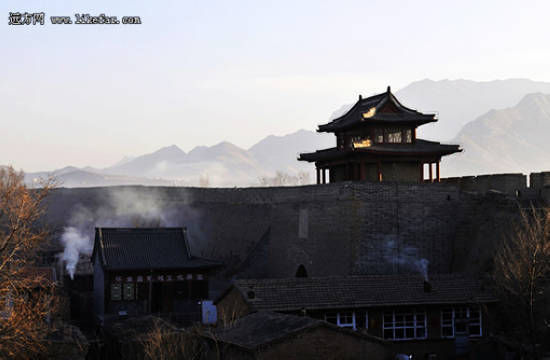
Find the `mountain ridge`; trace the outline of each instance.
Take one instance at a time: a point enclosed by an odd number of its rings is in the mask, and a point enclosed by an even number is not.
[[[550,117],[550,98],[543,93],[550,93],[550,83],[533,81],[526,79],[514,79],[479,82],[468,80],[435,80],[424,79],[410,84],[396,93],[397,98],[406,106],[425,112],[439,108],[439,122],[419,127],[419,137],[429,139],[430,130],[437,131],[433,140],[460,144],[465,152],[443,158],[442,176],[455,176],[485,173],[548,170],[550,166],[544,159],[550,149],[545,146],[547,141],[543,134],[550,129],[547,125]],[[134,157],[125,157],[112,165],[102,169],[66,167],[52,172],[31,173],[27,178],[34,179],[38,175],[54,174],[67,180],[67,186],[98,186],[129,183],[190,185],[203,183],[212,186],[242,186],[259,185],[259,179],[272,176],[279,171],[292,175],[305,171],[313,179],[314,165],[297,161],[297,155],[302,152],[309,152],[334,146],[335,140],[333,135],[301,129],[282,136],[267,135],[246,150],[225,140],[212,146],[196,146],[187,153],[176,145],[167,146],[150,153]],[[458,120],[453,126],[464,122],[451,137],[445,141],[443,134],[449,131],[448,124]],[[352,105],[343,105],[332,113],[340,115]],[[466,115],[481,111],[483,113],[463,122]],[[495,86],[501,89],[492,91]],[[490,91],[490,96],[484,93]]]

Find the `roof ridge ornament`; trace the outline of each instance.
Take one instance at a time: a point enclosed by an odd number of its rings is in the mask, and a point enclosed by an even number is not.
[[[391,93],[391,86],[388,85],[387,88],[387,93]]]

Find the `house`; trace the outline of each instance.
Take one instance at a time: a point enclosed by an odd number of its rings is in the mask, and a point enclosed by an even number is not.
[[[496,299],[482,288],[479,281],[460,274],[447,274],[433,275],[428,283],[418,275],[395,274],[391,275],[370,275],[275,279],[248,279],[236,280],[216,302],[220,320],[225,322],[259,311],[272,311],[290,314],[300,314],[327,321],[338,326],[367,333],[391,342],[394,352],[412,354],[420,358],[427,356],[440,359],[451,358],[458,354],[467,353],[475,343],[490,333],[491,321],[490,311]]]
[[[364,180],[375,181],[424,182],[424,165],[428,165],[429,181],[440,181],[440,161],[442,156],[462,151],[458,145],[446,145],[417,138],[417,127],[437,121],[435,114],[424,114],[401,104],[388,87],[386,92],[363,99],[360,95],[356,104],[343,115],[326,124],[318,126],[318,132],[334,133],[336,137],[336,147],[300,154],[298,160],[310,162],[314,162],[317,170],[317,183],[326,183],[326,170],[329,170],[329,182]],[[432,171],[435,163],[435,177]]]
[[[264,360],[277,359],[390,359],[390,353],[387,343],[380,339],[370,335],[341,328],[325,321],[316,319],[306,316],[299,316],[272,312],[260,311],[243,317],[225,326],[205,333],[205,337],[210,339],[210,359],[260,359]]]
[[[108,316],[112,318],[152,314],[171,314],[178,317],[177,321],[188,322],[200,319],[200,301],[209,298],[208,277],[221,263],[191,255],[185,228],[96,228],[92,260],[94,271],[94,314],[101,325]]]

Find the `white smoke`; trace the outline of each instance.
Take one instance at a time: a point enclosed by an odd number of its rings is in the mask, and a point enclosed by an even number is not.
[[[429,260],[422,258],[418,255],[418,249],[412,246],[400,246],[399,248],[396,240],[388,240],[385,245],[384,256],[385,261],[391,264],[396,265],[406,270],[417,272],[422,275],[425,281],[428,281]]]
[[[72,280],[73,279],[77,264],[79,259],[79,255],[82,254],[90,255],[92,251],[92,243],[89,236],[81,233],[79,229],[70,226],[64,228],[64,232],[61,238],[61,240],[64,246],[64,250],[62,258],[66,263],[66,268]]]
[[[191,202],[187,192],[178,192],[179,199],[175,202],[166,191],[147,188],[114,188],[107,190],[107,196],[98,198],[100,205],[91,208],[78,204],[72,208],[68,223],[61,237],[61,241],[64,247],[62,258],[66,265],[66,269],[72,280],[81,255],[90,256],[93,249],[93,239],[96,227],[170,227],[185,226],[193,228],[195,235],[200,235],[200,231],[195,226],[201,216],[196,210],[187,205]]]

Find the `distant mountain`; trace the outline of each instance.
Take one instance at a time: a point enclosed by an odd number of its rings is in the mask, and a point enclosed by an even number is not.
[[[451,142],[460,144],[465,152],[451,156],[443,162],[442,169],[444,176],[468,175],[489,173],[518,172],[526,173],[550,169],[550,95],[538,93],[526,95],[516,106],[500,110],[492,110],[464,126],[458,134]]]
[[[177,181],[183,181],[196,184],[206,180],[211,186],[243,186],[258,185],[260,176],[273,176],[278,170],[291,175],[295,175],[301,171],[308,171],[313,172],[313,167],[309,164],[298,162],[297,157],[300,152],[311,151],[332,146],[334,142],[333,136],[305,130],[301,130],[284,136],[268,136],[247,150],[238,147],[228,142],[222,142],[211,147],[203,146],[196,147],[186,154],[180,149],[175,146],[161,149],[153,153],[133,158],[105,169],[104,173],[128,176],[138,176]]]
[[[171,186],[178,185],[188,185],[188,184],[160,179],[151,179],[140,177],[132,177],[117,175],[103,174],[84,170],[73,167],[68,167],[50,172],[25,173],[25,182],[32,187],[41,185],[43,181],[49,178],[54,178],[58,187],[95,187],[106,186],[129,185]]]
[[[440,141],[447,141],[455,136],[465,124],[471,121],[493,109],[502,109],[514,106],[527,94],[539,92],[550,94],[550,83],[540,82],[524,79],[515,79],[488,81],[482,82],[466,80],[445,80],[435,81],[426,79],[412,83],[396,93],[397,98],[405,105],[424,112],[438,112],[439,121],[434,124],[428,124],[419,128],[419,137]]]
[[[127,176],[150,177],[160,177],[162,173],[164,173],[168,164],[175,164],[183,162],[186,156],[185,152],[175,145],[162,148],[152,153],[144,155],[128,160],[119,162],[113,166],[110,167],[103,170],[104,173],[111,174],[121,174]]]
[[[311,164],[295,160],[301,152],[309,152],[321,149],[335,146],[335,142],[334,135],[303,130],[297,132],[283,136],[277,136],[271,135],[265,138],[253,146],[248,150],[261,166],[270,172],[280,171],[292,173],[296,173],[300,171],[313,171],[313,167]]]
[[[546,137],[550,130],[550,108],[548,96],[539,92],[550,94],[550,83],[539,82],[522,79],[511,79],[483,82],[465,80],[417,81],[398,91],[396,95],[404,105],[426,112],[438,112],[439,122],[419,127],[419,137],[460,144],[465,152],[443,159],[442,176],[503,172],[550,170],[550,148]],[[268,136],[246,150],[227,142],[222,142],[213,146],[199,146],[186,153],[175,145],[162,148],[152,153],[131,158],[126,157],[106,169],[66,167],[52,172],[67,187],[122,185],[127,184],[162,185],[254,186],[260,183],[259,178],[273,177],[278,170],[292,176],[304,171],[310,173],[310,179],[314,178],[314,165],[297,161],[297,154],[335,146],[334,135],[303,130],[282,136]],[[26,181],[31,184],[50,173],[26,173]],[[340,107],[329,118],[335,118],[345,113],[352,105],[348,104]]]

